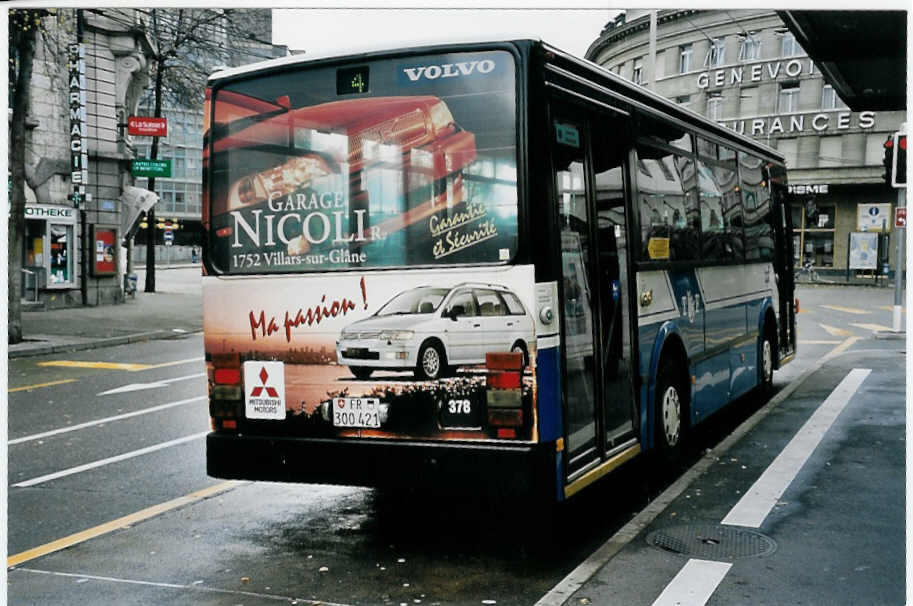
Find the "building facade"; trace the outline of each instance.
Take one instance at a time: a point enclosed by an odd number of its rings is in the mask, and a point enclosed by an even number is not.
[[[133,140],[119,126],[135,108],[148,79],[146,65],[153,46],[142,28],[138,27],[133,10],[114,9],[104,11],[58,9],[43,19],[44,35],[39,35],[33,68],[25,153],[26,171],[26,218],[22,255],[24,304],[46,308],[107,304],[123,300],[122,276],[123,264],[120,253],[121,215],[121,194],[124,187],[133,184],[129,166],[134,154]]]
[[[203,102],[188,107],[174,102],[166,97],[162,112],[167,121],[167,135],[160,138],[157,159],[170,161],[171,173],[170,177],[158,177],[155,181],[155,193],[161,198],[155,209],[157,224],[155,228],[157,246],[166,247],[155,258],[166,261],[191,259],[193,250],[202,246],[202,198]],[[241,40],[223,28],[215,27],[211,33],[213,52],[201,62],[213,70],[217,67],[233,67],[288,55],[286,46],[271,44],[272,28],[272,11],[268,9],[225,9],[228,16],[236,22],[244,24],[248,36]],[[148,225],[143,222],[135,238],[135,261],[145,263],[145,247]],[[137,158],[150,158],[152,144],[149,138],[137,142]],[[147,94],[140,103],[139,111],[142,116],[152,116],[154,104],[151,94]],[[137,179],[137,187],[148,188],[148,179],[141,177]],[[166,227],[173,234],[165,240]]]
[[[779,150],[786,158],[791,197],[792,221],[795,234],[795,265],[810,263],[821,273],[872,275],[894,269],[893,221],[898,192],[884,183],[883,153],[885,140],[907,120],[905,111],[851,111],[843,103],[773,10],[660,10],[657,15],[655,62],[650,59],[650,11],[630,10],[609,23],[589,49],[585,57],[696,112]]]

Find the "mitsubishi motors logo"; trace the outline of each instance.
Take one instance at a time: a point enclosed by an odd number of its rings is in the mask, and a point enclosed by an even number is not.
[[[264,366],[260,370],[259,377],[263,385],[254,387],[251,393],[251,397],[259,397],[264,389],[265,389],[268,395],[273,398],[278,398],[279,396],[278,392],[272,387],[268,386],[266,382],[269,376]]]
[[[243,363],[243,380],[247,396],[245,400],[245,416],[250,419],[261,419],[284,420],[286,415],[285,404],[285,376],[284,363],[279,361],[248,361]]]

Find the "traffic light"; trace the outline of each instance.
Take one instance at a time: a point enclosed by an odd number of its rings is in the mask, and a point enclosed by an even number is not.
[[[890,134],[883,145],[884,149],[883,158],[883,165],[885,169],[883,177],[885,182],[888,186],[892,186],[893,178],[894,148],[894,143],[893,134]]]
[[[894,155],[895,164],[894,177],[892,184],[896,187],[905,186],[907,182],[906,175],[906,135],[898,135]]]

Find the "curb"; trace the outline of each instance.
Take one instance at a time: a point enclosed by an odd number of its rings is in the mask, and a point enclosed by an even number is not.
[[[73,351],[89,350],[138,342],[171,338],[182,336],[189,333],[174,333],[170,331],[153,331],[122,336],[92,340],[81,343],[55,344],[49,343],[16,351],[8,351],[8,359],[27,357]]]

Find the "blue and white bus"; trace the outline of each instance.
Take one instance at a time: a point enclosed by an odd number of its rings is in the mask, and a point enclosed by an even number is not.
[[[527,496],[559,503],[625,463],[652,450],[674,459],[692,428],[735,399],[771,387],[773,372],[796,355],[791,237],[783,158],[775,151],[676,105],[624,79],[539,41],[521,40],[414,48],[317,59],[299,55],[213,74],[207,95],[204,164],[204,328],[212,428],[207,440],[207,472],[217,477],[428,489],[443,493]]]

